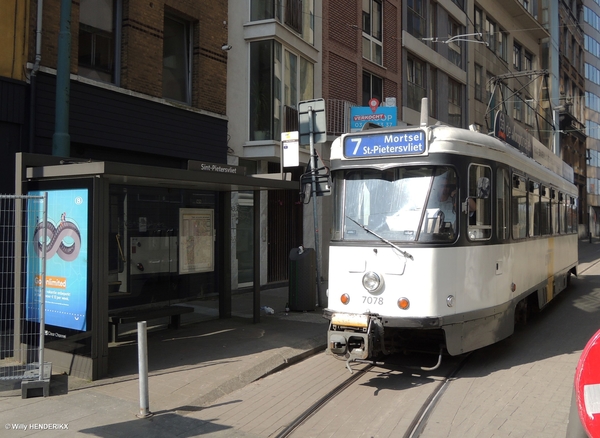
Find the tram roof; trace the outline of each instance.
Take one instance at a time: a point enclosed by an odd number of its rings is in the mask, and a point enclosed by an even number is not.
[[[426,127],[410,126],[406,127],[380,128],[345,134],[335,140],[332,146],[331,156],[332,162],[338,159],[349,165],[366,164],[370,162],[375,163],[390,162],[390,158],[402,160],[409,159],[416,159],[434,153],[455,153],[463,155],[470,155],[502,162],[529,173],[537,173],[552,174],[567,184],[573,185],[573,171],[571,167],[538,141],[534,139],[532,156],[527,155],[515,147],[494,136],[461,128],[444,125],[435,125]],[[348,136],[354,136],[399,133],[419,130],[427,132],[427,149],[425,153],[411,155],[371,157],[365,158],[344,158],[342,153],[343,145],[343,139]],[[445,142],[458,142],[449,147],[440,146]],[[435,144],[442,147],[429,147]],[[464,145],[457,148],[457,143]]]
[[[111,183],[144,186],[166,187],[213,191],[298,190],[298,182],[282,178],[281,174],[275,174],[248,176],[236,173],[237,167],[213,163],[206,166],[190,166],[186,169],[169,168],[104,161],[88,161],[37,154],[17,153],[17,170],[21,175],[21,181],[59,180],[90,177],[101,177],[106,179]],[[203,167],[209,170],[199,170]]]

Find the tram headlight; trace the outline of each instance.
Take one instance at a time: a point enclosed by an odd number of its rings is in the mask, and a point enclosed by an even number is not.
[[[364,275],[362,279],[362,283],[364,288],[370,293],[374,293],[381,289],[383,284],[383,280],[381,276],[375,272],[371,271],[367,271]]]

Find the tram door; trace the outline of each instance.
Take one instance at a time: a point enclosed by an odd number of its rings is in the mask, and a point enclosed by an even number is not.
[[[492,233],[492,172],[490,166],[471,164],[468,170],[468,191],[463,210],[466,214],[467,222],[467,235],[469,240],[475,244],[469,246],[466,252],[466,283],[467,297],[464,304],[467,307],[456,311],[467,311],[482,305],[493,305],[498,303],[496,278],[499,271],[496,265],[497,260],[496,256],[490,253],[491,245],[479,245],[477,242],[490,241]]]

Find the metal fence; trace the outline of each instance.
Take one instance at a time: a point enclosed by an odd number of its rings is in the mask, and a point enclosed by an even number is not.
[[[46,248],[48,236],[47,224],[47,193],[42,196],[30,196],[0,195],[0,380],[47,380],[50,376],[49,364],[44,364],[45,302],[46,276]]]

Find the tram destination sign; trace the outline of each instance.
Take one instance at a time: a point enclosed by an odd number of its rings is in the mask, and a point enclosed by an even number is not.
[[[365,158],[394,156],[417,155],[426,153],[426,136],[424,130],[412,130],[410,131],[401,131],[382,133],[367,135],[350,135],[345,137],[344,142],[344,156],[347,158]]]

